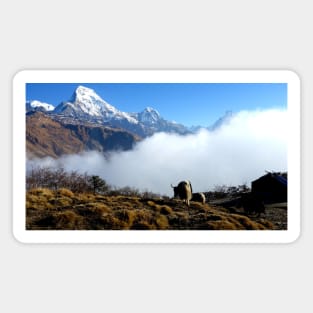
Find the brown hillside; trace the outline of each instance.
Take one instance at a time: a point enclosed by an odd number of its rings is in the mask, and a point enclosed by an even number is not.
[[[126,150],[131,149],[135,142],[140,139],[125,131],[97,125],[78,125],[54,120],[49,116],[41,112],[33,112],[26,115],[26,150],[29,157],[42,157],[49,156],[56,158],[65,154],[75,154],[84,151],[96,150],[102,152],[113,150]]]
[[[264,218],[254,220],[242,214],[228,212],[222,208],[216,207],[212,207],[207,204],[203,204],[192,202],[190,208],[187,208],[185,204],[178,200],[164,199],[148,199],[139,197],[121,196],[107,196],[88,194],[76,194],[66,189],[62,189],[55,192],[48,189],[36,189],[28,192],[26,199],[26,228],[29,230],[50,230],[54,229],[81,230],[148,230],[152,229],[159,230],[256,230],[275,229],[275,226],[269,221]]]

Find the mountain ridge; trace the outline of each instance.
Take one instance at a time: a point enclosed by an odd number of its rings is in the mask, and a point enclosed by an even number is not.
[[[177,133],[183,135],[191,133],[188,127],[177,123],[168,121],[161,116],[158,111],[150,107],[147,107],[142,111],[138,113],[129,113],[121,111],[101,98],[93,89],[82,86],[78,86],[73,93],[69,100],[62,102],[52,110],[45,110],[45,107],[41,106],[40,108],[26,106],[26,112],[30,110],[35,111],[39,110],[54,115],[53,119],[74,119],[82,123],[93,123],[111,127],[124,129],[133,133],[138,136],[143,137],[151,136],[156,132],[161,132],[161,131]]]
[[[28,155],[38,157],[50,156],[55,158],[64,154],[79,153],[83,151],[88,151],[93,149],[104,153],[114,150],[127,150],[131,149],[135,143],[158,132],[174,133],[181,135],[193,134],[203,129],[214,131],[230,121],[234,114],[230,111],[228,111],[210,127],[195,126],[191,127],[187,127],[181,124],[164,119],[157,110],[149,106],[139,113],[128,113],[119,110],[104,100],[92,89],[82,86],[78,86],[75,90],[69,100],[64,101],[55,107],[53,105],[35,100],[26,102],[26,127],[27,151]]]
[[[51,116],[41,112],[29,112],[26,116],[26,150],[28,158],[40,157],[39,158],[48,156],[53,158],[57,158],[63,155],[70,154],[75,154],[95,150],[105,154],[113,150],[119,150],[123,151],[132,149],[135,144],[140,138],[130,133],[120,129],[116,129],[99,125],[89,125],[65,123],[59,120],[52,119]]]

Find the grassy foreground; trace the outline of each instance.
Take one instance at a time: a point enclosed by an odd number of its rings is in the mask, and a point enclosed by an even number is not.
[[[203,204],[192,202],[189,208],[180,200],[151,198],[151,199],[132,196],[110,196],[76,193],[76,194],[67,189],[62,189],[55,191],[48,189],[34,189],[27,192],[26,199],[26,229],[29,230],[184,230],[257,230],[274,229],[274,225],[268,220],[261,218],[256,221],[242,214],[238,214],[230,213],[221,207],[214,207],[207,204]]]

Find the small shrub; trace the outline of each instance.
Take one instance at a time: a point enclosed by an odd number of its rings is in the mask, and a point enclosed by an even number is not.
[[[158,227],[158,229],[164,230],[169,228],[169,223],[167,217],[164,215],[160,215],[160,216],[156,218],[156,224]]]
[[[210,214],[208,217],[209,220],[212,221],[217,221],[222,219],[222,216],[217,214]]]
[[[55,224],[56,229],[79,229],[82,222],[83,221],[82,217],[79,216],[72,211],[65,211],[67,212],[62,212],[56,215],[55,217],[56,225]]]
[[[206,211],[205,206],[201,203],[196,202],[192,201],[192,205],[191,203],[193,209],[195,209],[199,211]]]
[[[50,200],[54,198],[54,193],[47,189],[36,189],[26,194],[26,208],[31,208],[39,210],[42,210],[52,208],[53,206],[50,202]]]
[[[100,201],[104,201],[108,200],[108,197],[106,196],[100,195],[96,195],[95,198],[95,200]]]
[[[121,228],[128,229],[129,229],[133,222],[135,218],[136,214],[134,211],[125,209],[122,209],[114,212],[114,217],[116,217],[121,223]]]
[[[121,228],[121,223],[119,219],[117,218],[112,214],[104,214],[101,219],[101,224],[100,224],[102,229],[113,230],[120,230]]]
[[[55,197],[55,193],[51,190],[46,188],[36,188],[38,189],[33,189],[27,192],[29,193],[26,194],[32,195],[44,197],[48,199]]]
[[[96,197],[92,194],[86,193],[82,193],[78,195],[77,200],[81,203],[85,203],[94,202],[95,198]]]
[[[207,223],[208,229],[213,230],[237,230],[238,228],[235,224],[227,220],[219,220],[217,221],[210,221]],[[243,229],[242,227],[241,229]]]
[[[101,215],[105,214],[110,213],[112,212],[111,208],[109,208],[106,204],[100,203],[92,203],[94,204],[89,204],[91,205],[90,208],[91,211],[99,215]]]
[[[60,197],[62,198],[58,198],[51,200],[50,199],[50,204],[54,206],[55,207],[60,207],[60,208],[64,207],[68,207],[72,205],[73,201],[73,199],[68,197]]]
[[[57,191],[57,196],[62,196],[70,198],[74,198],[74,194],[71,190],[64,188],[62,188]]]
[[[147,222],[148,221],[135,221],[131,226],[131,228],[129,229],[136,230],[155,230],[156,228],[156,226]]]
[[[160,209],[160,214],[166,215],[170,215],[174,213],[173,212],[172,208],[166,205],[162,205]]]
[[[153,201],[149,200],[145,203],[147,203],[147,205],[153,208],[159,208],[159,206]]]
[[[135,210],[135,217],[133,223],[131,227],[133,230],[134,225],[149,225],[150,229],[154,229],[156,228],[154,224],[155,220],[155,218],[152,211],[145,209],[141,209],[139,210]]]
[[[42,217],[33,224],[35,224],[34,228],[41,229],[49,229],[68,230],[81,229],[82,227],[83,219],[72,211],[67,211],[63,212],[59,212]]]
[[[250,230],[257,229],[259,228],[257,224],[249,218],[245,216],[234,214],[232,214],[232,217],[236,219],[236,221],[237,221],[242,225],[244,229]]]

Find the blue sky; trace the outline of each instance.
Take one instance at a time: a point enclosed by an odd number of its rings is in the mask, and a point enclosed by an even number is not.
[[[271,109],[269,108],[287,108],[287,84],[279,83],[191,83],[121,83],[80,83],[30,83],[26,85],[26,100],[37,100],[51,104],[55,106],[62,102],[70,98],[77,86],[82,85],[91,88],[107,102],[114,106],[121,111],[130,112],[139,112],[148,106],[155,108],[166,120],[173,120],[188,126],[195,125],[210,126],[227,111],[238,112],[242,110]]]

